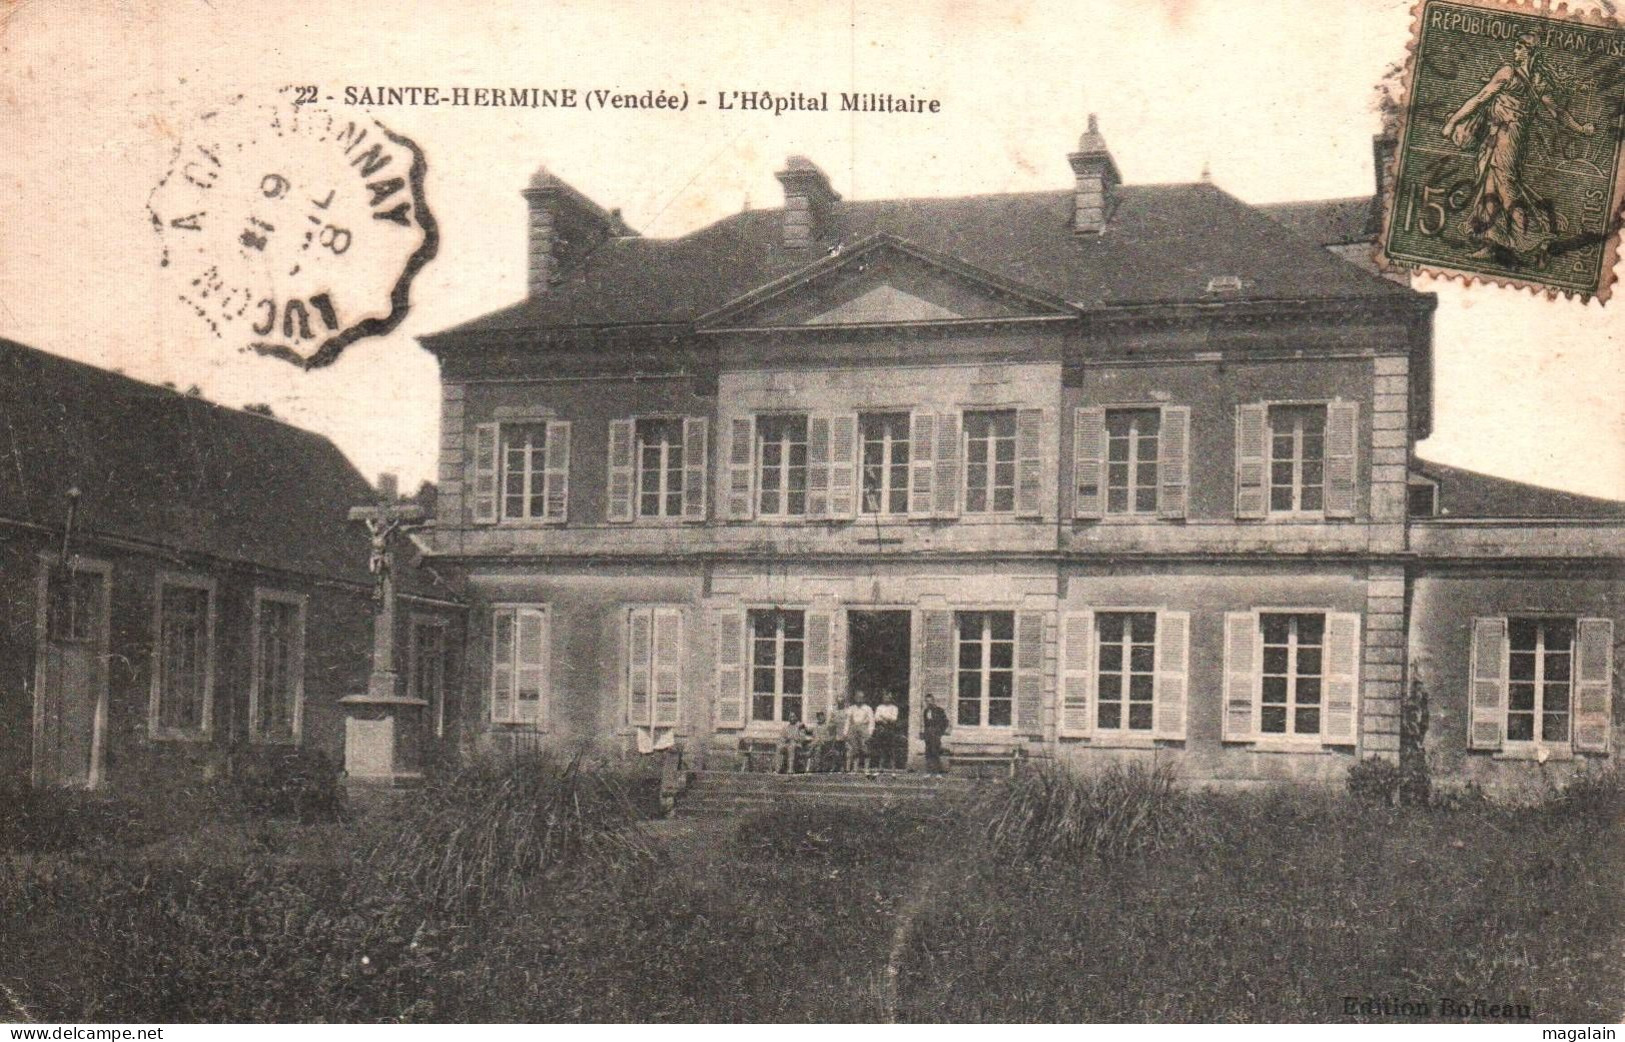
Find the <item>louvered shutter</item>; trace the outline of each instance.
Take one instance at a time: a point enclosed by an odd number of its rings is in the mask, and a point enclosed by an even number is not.
[[[955,655],[954,617],[951,611],[922,611],[922,678],[923,694],[930,694],[951,713],[956,694],[954,683]]]
[[[1074,415],[1073,482],[1073,517],[1080,519],[1097,519],[1103,516],[1105,499],[1104,484],[1104,473],[1107,450],[1107,437],[1104,408],[1077,408]]]
[[[495,423],[477,424],[474,429],[472,521],[477,524],[495,524],[499,518],[498,475],[500,425]]]
[[[1186,738],[1189,681],[1188,676],[1189,616],[1186,612],[1165,611],[1157,613],[1156,627],[1154,699],[1155,709],[1154,732],[1157,738],[1179,740]]]
[[[833,617],[828,611],[807,611],[804,616],[806,640],[804,674],[804,721],[810,724],[816,721],[818,712],[828,713],[831,709],[832,639]]]
[[[830,435],[831,419],[826,416],[813,416],[808,421],[806,483],[806,517],[820,519],[830,516]]]
[[[1358,715],[1358,679],[1360,616],[1354,613],[1329,613],[1326,618],[1323,692],[1325,700],[1321,730],[1323,743],[1330,745],[1352,745],[1356,743]]]
[[[548,421],[546,428],[544,491],[545,489],[544,520],[561,524],[566,521],[568,513],[568,483],[571,436],[571,423],[567,421]]]
[[[704,521],[707,516],[708,472],[708,419],[704,417],[686,417],[683,422],[684,459],[683,514],[684,521]]]
[[[909,512],[912,517],[930,517],[933,513],[933,489],[935,430],[935,415],[928,412],[917,412],[912,414],[911,421],[910,491]]]
[[[745,726],[745,687],[748,670],[748,656],[745,612],[737,610],[721,609],[715,612],[717,633],[715,721],[718,729],[736,729]]]
[[[1161,411],[1158,471],[1158,515],[1166,519],[1181,519],[1187,516],[1188,505],[1190,408],[1185,406],[1164,406]]]
[[[517,633],[515,665],[515,718],[520,722],[545,727],[547,722],[549,696],[547,670],[549,643],[549,618],[546,612],[538,609],[524,608],[517,611]]]
[[[1063,629],[1061,671],[1058,694],[1058,734],[1063,737],[1085,737],[1092,732],[1094,680],[1093,655],[1095,644],[1094,616],[1091,611],[1065,612],[1061,620]]]
[[[627,638],[628,678],[627,720],[630,726],[648,726],[652,719],[651,675],[652,613],[648,608],[629,609]]]
[[[682,678],[682,615],[680,609],[662,608],[653,610],[653,650],[652,663],[653,725],[659,727],[676,727],[680,717]]]
[[[1038,738],[1044,736],[1043,704],[1044,614],[1040,612],[1021,612],[1016,615],[1015,678],[1015,729],[1017,733]]]
[[[491,719],[495,722],[511,722],[514,718],[513,706],[514,678],[514,653],[516,613],[513,609],[499,608],[492,611]]]
[[[829,514],[833,519],[851,518],[855,516],[857,503],[856,486],[857,426],[858,420],[856,414],[837,414],[830,418],[829,476]]]
[[[960,414],[956,412],[946,412],[937,415],[936,448],[934,462],[933,484],[934,488],[933,513],[940,517],[958,517],[961,479],[959,462],[960,456]]]
[[[610,420],[609,431],[608,508],[607,520],[611,522],[629,522],[634,519],[635,471],[635,420]]]
[[[1016,505],[1018,515],[1033,517],[1042,516],[1043,510],[1044,462],[1042,452],[1044,414],[1042,409],[1020,409],[1017,414],[1016,453],[1017,461],[1016,483]]]
[[[1497,750],[1503,747],[1507,714],[1507,622],[1503,617],[1480,617],[1473,621],[1471,660],[1471,687],[1469,717],[1469,748]]]
[[[734,418],[730,423],[728,461],[728,480],[725,517],[731,520],[750,519],[754,513],[754,419],[748,418]]]
[[[1359,405],[1352,402],[1332,402],[1327,407],[1325,441],[1325,474],[1324,512],[1327,518],[1353,518],[1356,512],[1357,437]]]
[[[1578,622],[1575,683],[1574,748],[1586,752],[1605,753],[1609,751],[1612,722],[1611,702],[1612,686],[1613,624],[1612,619],[1584,618]]]
[[[1248,741],[1255,736],[1255,708],[1259,683],[1257,652],[1257,625],[1255,615],[1249,612],[1230,612],[1225,616],[1225,661],[1223,739]]]
[[[1268,447],[1267,406],[1261,403],[1250,403],[1237,406],[1236,437],[1236,471],[1235,512],[1238,519],[1263,519],[1267,514],[1267,457]]]

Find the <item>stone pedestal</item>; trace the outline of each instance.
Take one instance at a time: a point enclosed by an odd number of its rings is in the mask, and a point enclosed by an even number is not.
[[[395,694],[392,674],[382,678],[374,673],[367,693],[349,696],[339,700],[345,711],[345,767],[347,780],[358,783],[395,785],[413,784],[421,780],[423,767],[422,732],[422,715],[428,704],[424,701]]]

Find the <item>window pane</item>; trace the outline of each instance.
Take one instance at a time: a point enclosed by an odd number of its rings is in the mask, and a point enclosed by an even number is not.
[[[1102,701],[1098,708],[1099,727],[1115,730],[1121,726],[1121,715],[1122,711],[1121,704],[1117,702],[1106,702]]]
[[[786,666],[783,671],[783,693],[787,695],[803,693],[803,671],[799,668],[794,668]]]
[[[990,673],[988,677],[988,684],[989,698],[995,700],[1012,698],[1013,676],[1011,672],[996,671]]]
[[[1136,674],[1131,676],[1129,694],[1132,701],[1149,703],[1153,698],[1154,684],[1153,677],[1149,674]]]
[[[1264,641],[1269,644],[1283,644],[1287,642],[1290,630],[1290,617],[1278,614],[1266,614],[1260,617],[1260,623]]]
[[[1149,702],[1135,702],[1130,705],[1129,712],[1129,729],[1134,730],[1151,730],[1153,725],[1152,706]]]
[[[1286,733],[1286,711],[1284,707],[1278,706],[1264,706],[1261,711],[1261,730],[1266,733]]]
[[[1266,703],[1273,703],[1284,704],[1287,699],[1287,679],[1283,677],[1271,677],[1265,676],[1262,683],[1262,700]]]
[[[1511,683],[1508,688],[1509,710],[1516,712],[1531,712],[1534,708],[1534,685],[1530,683]]]
[[[1294,730],[1296,734],[1318,735],[1320,730],[1320,710],[1316,708],[1305,708],[1299,707],[1295,713]]]
[[[996,640],[1012,640],[1014,636],[1014,612],[990,612],[989,617],[991,629],[991,636]]]
[[[1534,720],[1532,714],[1511,714],[1508,720],[1508,741],[1533,741],[1534,727]]]
[[[990,666],[994,669],[1011,669],[1013,664],[1013,643],[998,640],[990,646],[989,652]]]
[[[1123,650],[1121,645],[1116,643],[1101,645],[1099,667],[1103,671],[1117,672],[1123,668]]]
[[[1318,704],[1321,696],[1321,681],[1317,678],[1300,677],[1297,686],[1297,701],[1301,704]]]
[[[802,698],[787,695],[782,700],[782,719],[787,722],[803,720],[802,709]]]
[[[1510,619],[1508,631],[1510,645],[1513,651],[1523,650],[1530,651],[1535,650],[1538,630],[1538,625],[1534,620],[1519,618]]]
[[[800,639],[804,637],[804,613],[800,611],[789,611],[783,613],[784,631],[786,639]]]
[[[1263,651],[1263,672],[1267,674],[1282,675],[1287,673],[1289,653],[1287,647],[1266,645]]]
[[[1319,647],[1300,647],[1298,655],[1297,672],[1301,675],[1321,675],[1321,659],[1322,653]]]
[[[1549,713],[1558,712],[1566,712],[1569,705],[1569,686],[1565,683],[1549,683],[1545,685],[1543,696],[1543,710]]]
[[[1137,645],[1132,648],[1130,667],[1135,673],[1150,673],[1154,668],[1154,648],[1146,645]]]
[[[1568,722],[1569,718],[1567,714],[1560,714],[1546,713],[1542,719],[1542,739],[1546,741],[1567,741],[1569,736],[1568,731]]]
[[[774,719],[774,699],[772,695],[757,695],[752,698],[752,719],[760,721],[770,721]]]
[[[1009,726],[1012,721],[1012,703],[1008,701],[996,700],[990,702],[988,708],[988,726]]]
[[[1321,645],[1324,631],[1324,616],[1317,614],[1295,616],[1298,626],[1299,645]]]
[[[1535,655],[1531,652],[1527,653],[1515,651],[1509,655],[1509,675],[1512,680],[1519,681],[1532,681],[1535,676]]]
[[[1567,682],[1570,678],[1572,655],[1566,652],[1556,653],[1548,651],[1546,658],[1544,671],[1545,679],[1549,681],[1562,681]]]

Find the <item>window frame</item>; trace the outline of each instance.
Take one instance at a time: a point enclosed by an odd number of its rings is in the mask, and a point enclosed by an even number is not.
[[[213,707],[217,665],[218,581],[212,576],[194,572],[162,571],[154,579],[154,592],[150,670],[151,674],[148,713],[148,735],[150,739],[162,741],[209,741],[213,731]],[[203,673],[199,725],[195,728],[168,727],[161,724],[165,682],[164,648],[165,587],[173,587],[206,593],[204,628]]]
[[[1574,746],[1576,699],[1575,683],[1579,657],[1580,617],[1558,614],[1527,612],[1504,615],[1506,626],[1504,646],[1506,689],[1506,704],[1503,716],[1503,747],[1510,750],[1572,750]],[[1566,624],[1570,629],[1568,677],[1566,681],[1565,736],[1558,739],[1545,738],[1543,723],[1547,681],[1545,675],[1548,655],[1553,654],[1544,647],[1547,625],[1555,623]],[[1535,677],[1528,681],[1517,681],[1512,678],[1513,626],[1522,622],[1536,625]],[[1520,682],[1533,685],[1532,709],[1528,711],[1515,711],[1521,716],[1530,716],[1533,722],[1531,739],[1512,738],[1512,687]]]
[[[308,595],[261,587],[255,587],[250,618],[251,670],[249,689],[248,726],[250,742],[265,744],[284,744],[265,737],[262,725],[262,700],[266,693],[261,689],[264,648],[262,605],[272,603],[295,607],[297,614],[297,645],[293,660],[293,702],[290,708],[289,729],[289,745],[302,745],[305,696],[305,672],[308,650]]]
[[[1265,449],[1264,517],[1278,519],[1325,519],[1326,514],[1329,419],[1331,400],[1272,400],[1264,403]],[[1318,485],[1321,503],[1318,508],[1305,509],[1302,505],[1303,490],[1307,487],[1302,480],[1303,467],[1306,462],[1303,453],[1303,442],[1307,429],[1295,425],[1293,430],[1292,483],[1291,487],[1293,506],[1289,509],[1277,509],[1274,505],[1274,493],[1277,486],[1274,479],[1276,427],[1275,416],[1277,410],[1290,410],[1300,414],[1311,409],[1319,409],[1321,422],[1320,431],[1321,450],[1318,462],[1321,468],[1321,479]]]
[[[1122,519],[1137,521],[1161,518],[1164,406],[1160,403],[1107,405],[1102,407],[1106,451],[1102,461],[1103,471],[1101,489],[1102,519]],[[1148,414],[1155,417],[1154,452],[1149,460],[1139,458],[1138,453],[1142,436],[1132,433],[1129,438],[1130,456],[1126,463],[1129,468],[1129,483],[1126,487],[1128,509],[1119,511],[1111,509],[1111,468],[1114,462],[1111,457],[1111,418],[1114,413]],[[1148,464],[1153,470],[1153,479],[1149,485],[1153,504],[1149,509],[1137,509],[1136,492],[1143,486],[1136,481]]]
[[[913,453],[913,411],[908,409],[870,409],[857,412],[857,442],[858,494],[857,513],[859,517],[888,519],[908,518],[910,514],[915,459]],[[879,510],[868,510],[868,467],[866,453],[869,442],[865,425],[871,419],[901,421],[901,437],[896,437],[888,425],[881,442],[882,460],[879,465],[881,478],[880,497],[886,508]],[[889,509],[890,501],[900,493],[903,501],[901,510]],[[907,458],[903,463],[896,462],[896,450],[900,445]],[[903,469],[901,489],[894,483],[895,470]]]
[[[801,521],[808,518],[808,485],[810,430],[812,413],[803,411],[776,411],[753,414],[753,514],[756,519],[781,522]],[[775,465],[780,473],[780,481],[773,490],[779,498],[779,509],[770,512],[763,509],[763,496],[768,490],[765,480],[767,442],[764,436],[764,425],[776,421],[792,421],[799,420],[802,426],[800,441],[777,439],[773,443],[783,445],[788,454],[792,454],[799,444],[803,462],[797,467],[786,458]],[[789,510],[790,495],[796,491],[791,481],[792,472],[799,469],[801,476],[801,509],[798,513]]]
[[[1328,706],[1327,668],[1329,651],[1327,639],[1332,609],[1307,607],[1271,607],[1254,609],[1254,651],[1256,666],[1256,686],[1254,700],[1252,729],[1256,740],[1265,744],[1324,744]],[[1287,699],[1285,703],[1270,703],[1271,707],[1282,706],[1287,726],[1284,731],[1266,731],[1263,726],[1264,692],[1266,678],[1281,675],[1266,672],[1264,656],[1265,648],[1282,646],[1266,643],[1264,619],[1268,616],[1286,616],[1292,619],[1288,646]],[[1303,676],[1298,670],[1297,618],[1316,615],[1321,619],[1320,670],[1314,675],[1319,681],[1319,700],[1311,706],[1298,703],[1298,682]],[[1298,709],[1313,707],[1317,712],[1317,728],[1313,733],[1296,730]]]
[[[690,491],[687,487],[686,476],[689,463],[686,452],[685,416],[661,413],[648,413],[629,417],[632,421],[633,480],[633,522],[649,524],[667,524],[681,522],[685,519],[685,507]],[[643,453],[645,443],[639,428],[646,423],[659,423],[675,429],[675,442],[663,443],[660,489],[658,493],[662,506],[662,513],[648,514],[643,511],[643,480],[645,472]],[[672,472],[670,448],[675,448],[679,462],[675,468],[681,489],[674,493],[669,489]],[[668,513],[663,510],[673,495],[677,496],[675,512]]]
[[[800,720],[804,723],[807,704],[806,677],[807,673],[807,616],[809,609],[797,607],[769,606],[753,606],[745,609],[745,638],[748,643],[746,690],[746,725],[781,727],[786,723],[783,704],[786,696],[800,700]],[[780,617],[774,636],[774,692],[758,692],[756,685],[757,671],[760,667],[757,658],[757,636],[754,624],[756,616],[769,613]],[[792,667],[785,664],[785,648],[793,638],[801,645],[800,665]],[[756,714],[757,697],[772,697],[774,707],[772,719],[761,719]],[[801,682],[799,693],[786,693],[784,679],[789,669],[799,670]],[[801,637],[788,638],[784,621],[791,614],[801,615]]]
[[[439,673],[434,698],[429,701],[434,722],[434,736],[441,739],[445,733],[445,701],[447,676],[450,672],[450,623],[445,617],[435,614],[416,612],[410,614],[408,621],[406,694],[410,697],[417,697],[420,673],[420,649],[417,638],[420,628],[436,630],[439,634]]]
[[[1017,734],[1017,700],[1018,608],[1008,606],[976,607],[955,606],[951,608],[953,632],[953,671],[951,691],[950,721],[956,731],[1013,736]],[[977,671],[979,676],[978,723],[961,723],[960,706],[961,698],[962,648],[966,645],[961,627],[962,616],[979,615],[984,619],[983,634],[977,642],[981,647]],[[1007,673],[1010,679],[1008,699],[992,699],[992,680],[995,672]],[[991,620],[995,613],[1009,616],[1010,636],[1007,640],[993,638]],[[1007,667],[992,666],[993,647],[995,643],[1009,643],[1011,664]],[[1009,722],[1004,724],[989,723],[993,701],[1009,701]]]
[[[1166,609],[1148,606],[1110,606],[1090,609],[1091,623],[1090,693],[1092,697],[1090,731],[1097,735],[1103,734],[1116,738],[1156,738],[1159,733],[1157,724],[1159,647],[1162,636],[1162,615]],[[1133,673],[1138,672],[1150,678],[1151,698],[1146,704],[1150,706],[1150,726],[1141,730],[1127,726],[1128,709],[1131,704],[1128,687],[1122,688],[1124,697],[1117,702],[1124,708],[1118,727],[1107,727],[1100,722],[1100,709],[1103,704],[1101,678],[1102,643],[1100,625],[1102,618],[1108,616],[1131,616],[1135,614],[1152,616],[1152,631],[1150,644],[1152,660],[1150,670],[1135,671],[1125,668],[1117,670],[1123,684],[1130,684]],[[1119,645],[1128,648],[1134,644],[1119,641]],[[1125,658],[1125,667],[1130,659]]]
[[[1009,405],[966,409],[960,409],[959,431],[961,514],[979,517],[1019,517],[1020,459],[1018,453],[1021,406]],[[978,466],[988,467],[988,483],[986,487],[987,509],[977,510],[972,508],[970,478],[972,463],[970,459],[971,434],[970,429],[970,418],[984,416],[995,417],[1008,415],[1010,422],[1010,434],[1008,438],[996,436],[988,437],[990,458]],[[997,482],[997,445],[1007,440],[1010,446],[1011,457],[1009,461],[1011,480],[1009,487],[1010,507],[1006,510],[994,509],[998,491],[1001,487]]]
[[[538,524],[546,521],[546,459],[549,419],[538,418],[530,420],[504,420],[499,423],[497,432],[498,454],[498,523],[525,524]],[[521,497],[525,510],[523,514],[515,515],[508,512],[509,450],[509,436],[520,431],[541,433],[540,445],[526,445],[526,466]],[[539,513],[531,513],[531,505],[539,499],[543,510]]]
[[[486,719],[490,727],[546,731],[552,695],[552,662],[551,649],[553,612],[550,604],[537,602],[495,602],[490,605],[489,653],[487,657],[488,676],[485,685]],[[508,700],[510,711],[508,718],[498,718],[496,711],[496,638],[497,616],[505,611],[514,613],[515,623],[513,655],[519,654],[518,621],[523,613],[534,613],[543,620],[543,629],[539,670],[540,677],[535,720],[526,720],[519,717],[518,674],[521,667],[516,656],[509,664],[512,686]]]

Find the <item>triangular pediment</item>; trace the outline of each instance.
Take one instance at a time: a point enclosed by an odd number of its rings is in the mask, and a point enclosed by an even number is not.
[[[853,326],[904,325],[1034,318],[1071,314],[1065,303],[957,260],[928,253],[890,235],[876,235],[854,246],[831,253],[800,270],[741,297],[701,320],[701,329],[828,329]]]

